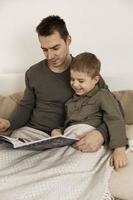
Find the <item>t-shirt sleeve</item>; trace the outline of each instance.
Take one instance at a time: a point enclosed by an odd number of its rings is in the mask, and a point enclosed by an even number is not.
[[[21,127],[25,125],[28,121],[31,115],[32,111],[34,107],[35,101],[35,96],[33,88],[30,85],[29,77],[28,70],[25,75],[25,81],[26,87],[24,93],[24,95],[22,99],[18,105],[15,111],[12,115],[9,120],[11,124],[10,129],[13,130]]]

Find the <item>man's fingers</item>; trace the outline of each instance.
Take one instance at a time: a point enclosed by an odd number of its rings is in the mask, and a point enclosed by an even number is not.
[[[88,133],[89,134],[84,134],[79,137],[80,140],[73,145],[73,147],[77,149],[77,150],[81,150],[87,152],[95,152],[99,149],[100,149],[101,146],[103,142],[103,138],[99,132],[95,131],[94,134]]]
[[[86,133],[83,134],[77,137],[80,139],[84,138],[86,135]]]
[[[78,147],[84,145],[85,143],[86,142],[82,139],[81,139],[75,143],[74,146],[74,147]]]
[[[110,165],[111,167],[115,164],[113,162],[113,158],[111,156],[110,161]]]
[[[91,146],[84,144],[80,145],[77,145],[79,146],[73,145],[73,147],[80,151],[87,152],[96,152],[98,150],[97,147],[92,146],[90,145]]]
[[[115,162],[114,163],[114,167],[117,172],[119,168],[119,162],[117,161]]]

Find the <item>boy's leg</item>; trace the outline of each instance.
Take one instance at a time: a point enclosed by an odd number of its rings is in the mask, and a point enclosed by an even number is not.
[[[84,134],[90,132],[95,129],[95,128],[87,124],[75,124],[77,125],[73,125],[66,128],[64,132],[64,135],[74,137],[82,136]]]

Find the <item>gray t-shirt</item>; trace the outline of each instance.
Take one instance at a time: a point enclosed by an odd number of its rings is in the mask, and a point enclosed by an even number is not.
[[[29,69],[26,73],[25,80],[26,84],[26,88],[24,94],[24,96],[17,108],[16,111],[10,119],[11,125],[11,129],[13,130],[21,127],[25,125],[36,129],[45,131],[50,133],[52,129],[57,128],[64,125],[63,124],[65,119],[64,112],[64,103],[72,96],[73,92],[70,86],[70,70],[69,68],[63,72],[61,73],[56,73],[50,70],[47,64],[47,60],[42,60],[42,61],[36,64],[29,68]]]

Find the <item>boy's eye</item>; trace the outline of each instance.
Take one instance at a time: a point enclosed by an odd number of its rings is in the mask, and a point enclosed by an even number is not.
[[[74,81],[73,77],[72,79],[71,77],[70,81]]]
[[[79,80],[80,84],[81,83],[85,82],[83,80]]]

